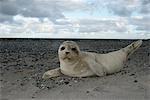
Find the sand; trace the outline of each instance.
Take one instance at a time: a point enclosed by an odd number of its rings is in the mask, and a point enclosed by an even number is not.
[[[0,100],[150,100],[150,40],[145,40],[142,45],[128,60],[122,71],[114,74],[101,77],[76,78],[69,77],[67,76],[63,76],[56,78],[46,80],[42,80],[41,78],[44,72],[50,69],[59,67],[59,62],[57,52],[59,45],[65,40],[59,40],[37,39],[0,39],[0,96]],[[74,40],[81,46],[81,50],[100,53],[106,53],[112,51],[117,50],[130,44],[134,40]]]

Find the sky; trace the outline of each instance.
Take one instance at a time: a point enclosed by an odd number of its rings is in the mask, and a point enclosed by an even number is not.
[[[150,39],[150,0],[0,0],[0,38],[79,38],[100,39]]]

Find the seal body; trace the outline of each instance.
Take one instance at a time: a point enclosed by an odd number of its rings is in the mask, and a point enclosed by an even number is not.
[[[60,64],[60,68],[59,72],[65,75],[67,75],[73,77],[85,77],[97,75],[98,76],[103,76],[107,74],[111,74],[120,71],[123,67],[128,57],[138,48],[139,48],[142,43],[142,41],[140,40],[135,42],[134,42],[126,47],[121,49],[117,51],[110,52],[105,54],[101,54],[89,52],[86,52],[80,51],[79,47],[75,42],[71,41],[67,41],[63,42],[61,46],[59,48],[58,52]],[[53,75],[48,74],[52,77]],[[56,74],[55,75],[56,77]]]
[[[60,60],[60,68],[62,73],[69,76],[78,77],[84,77],[97,75],[99,76],[103,76],[107,74],[111,74],[117,72],[121,70],[126,60],[126,54],[120,50],[120,51],[113,52],[106,54],[100,54],[88,52],[81,52],[81,54],[79,58],[74,62]],[[120,55],[118,56],[116,58],[116,55]]]

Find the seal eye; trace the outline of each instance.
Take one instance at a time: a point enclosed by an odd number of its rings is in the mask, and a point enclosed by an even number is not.
[[[64,50],[65,48],[66,47],[61,47],[61,50]]]
[[[76,48],[73,48],[70,50],[75,51],[76,51]]]

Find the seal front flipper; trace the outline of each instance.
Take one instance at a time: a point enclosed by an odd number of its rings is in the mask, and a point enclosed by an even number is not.
[[[60,72],[60,68],[55,68],[57,69],[50,70],[44,73],[42,77],[43,79],[47,79],[60,76],[61,74],[62,76],[61,70]]]

